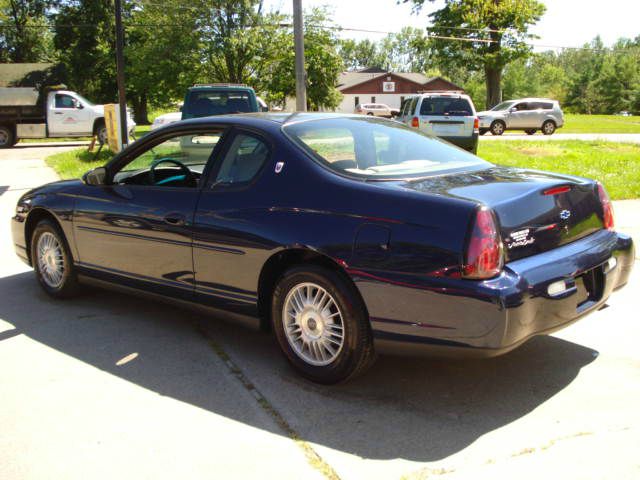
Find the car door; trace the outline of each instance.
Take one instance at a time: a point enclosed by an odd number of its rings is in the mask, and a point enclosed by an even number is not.
[[[49,134],[53,136],[73,135],[77,135],[90,132],[91,128],[87,128],[87,117],[91,114],[80,101],[71,95],[64,93],[55,93],[50,101],[49,115],[48,120]]]
[[[193,253],[197,302],[248,317],[257,315],[257,279],[268,253],[274,247],[264,236],[259,227],[262,217],[269,210],[268,197],[256,184],[271,157],[271,144],[265,137],[248,131],[238,130],[226,142],[225,151],[219,155],[220,160],[213,170],[208,183],[202,190],[194,220],[194,245]]]
[[[529,102],[520,102],[510,108],[509,113],[507,116],[507,128],[530,128],[532,121],[531,115],[535,113],[530,109]]]
[[[109,166],[110,185],[88,186],[76,203],[74,215],[74,232],[78,249],[79,267],[85,274],[179,298],[193,299],[194,279],[192,249],[192,229],[194,213],[205,172],[223,134],[223,129],[168,134],[133,148],[114,165]]]

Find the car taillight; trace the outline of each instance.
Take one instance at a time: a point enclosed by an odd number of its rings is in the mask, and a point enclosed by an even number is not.
[[[614,216],[613,207],[606,191],[602,184],[599,182],[597,183],[599,199],[602,206],[603,212],[603,220],[604,228],[608,230],[614,230]]]
[[[503,266],[503,248],[495,217],[492,211],[486,207],[480,207],[476,212],[473,225],[470,236],[468,240],[462,272],[463,278],[472,279],[486,279],[491,278],[499,274]]]
[[[473,129],[474,129],[474,133],[478,131],[479,131],[479,118],[476,117],[474,120],[474,124]]]
[[[415,128],[418,128],[419,126],[419,121],[418,117],[413,117],[411,122],[411,126]]]

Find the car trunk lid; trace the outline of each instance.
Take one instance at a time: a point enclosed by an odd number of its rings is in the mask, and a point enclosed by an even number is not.
[[[499,167],[495,167],[488,170],[436,177],[406,182],[407,187],[415,190],[474,201],[492,208],[496,213],[504,246],[506,261],[514,260],[552,249],[581,238],[603,228],[603,212],[595,182],[574,177],[536,171]]]

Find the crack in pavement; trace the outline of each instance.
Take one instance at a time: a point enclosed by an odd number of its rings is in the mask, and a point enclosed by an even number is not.
[[[195,328],[198,333],[204,337],[216,354],[225,365],[231,373],[256,400],[260,406],[276,423],[281,429],[298,447],[304,455],[309,465],[329,480],[341,480],[337,473],[313,448],[310,444],[306,441],[295,431],[278,411],[256,387],[220,345],[208,335],[206,331],[200,324],[196,324]]]

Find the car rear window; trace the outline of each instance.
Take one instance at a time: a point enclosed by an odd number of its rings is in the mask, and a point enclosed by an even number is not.
[[[468,100],[463,98],[437,97],[424,97],[420,109],[420,115],[436,115],[459,116],[469,116],[473,115],[473,110]]]
[[[216,115],[251,112],[254,111],[251,104],[251,99],[249,93],[245,91],[208,91],[191,91],[183,108],[183,112],[191,117],[198,117]]]
[[[386,179],[428,176],[450,171],[483,168],[492,165],[477,157],[440,140],[397,122],[369,117],[349,117],[345,118],[328,118],[306,121],[285,125],[283,130],[290,138],[322,163],[338,173],[372,179]]]

